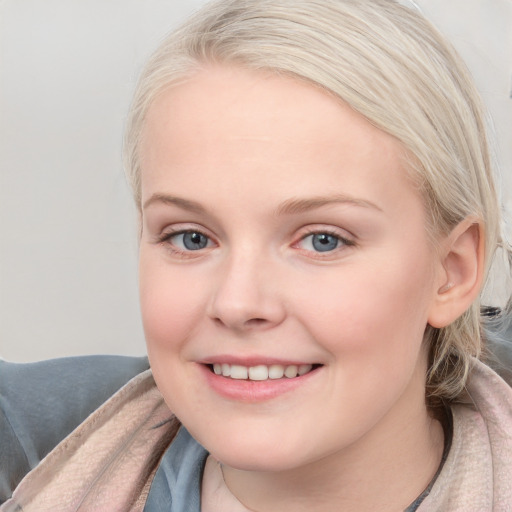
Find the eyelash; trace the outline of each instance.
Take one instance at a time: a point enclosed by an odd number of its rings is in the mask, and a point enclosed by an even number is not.
[[[336,253],[344,248],[354,246],[356,245],[355,241],[344,236],[335,230],[322,228],[310,228],[305,234],[301,236],[299,240],[293,244],[293,246],[299,248],[298,245],[303,242],[309,237],[313,237],[315,235],[326,235],[335,238],[338,242],[338,246],[331,250],[325,251],[317,251],[305,249],[306,252],[310,253],[315,254],[314,258],[323,258],[328,257],[334,253]]]
[[[318,259],[324,259],[344,248],[356,245],[355,241],[343,236],[334,230],[318,228],[319,229],[309,229],[306,233],[302,235],[298,241],[292,244],[292,247],[301,250]],[[179,235],[193,234],[197,234],[203,237],[207,240],[207,244],[213,242],[213,238],[200,229],[175,229],[177,230],[167,231],[158,237],[157,242],[163,245],[174,254],[185,258],[190,257],[194,257],[200,255],[195,253],[200,253],[209,246],[195,250],[191,249],[181,249],[171,242],[171,239]],[[302,249],[298,246],[309,237],[312,237],[316,235],[326,235],[335,238],[339,244],[331,250],[321,251],[317,251],[309,249]]]
[[[193,253],[200,253],[204,249],[208,248],[208,246],[196,250],[188,249],[181,249],[171,242],[171,238],[181,235],[192,234],[196,234],[203,237],[207,240],[207,244],[213,241],[212,237],[208,235],[200,229],[192,229],[179,229],[168,231],[164,233],[158,237],[157,242],[163,245],[174,254],[185,258],[188,257],[194,257],[197,255]]]

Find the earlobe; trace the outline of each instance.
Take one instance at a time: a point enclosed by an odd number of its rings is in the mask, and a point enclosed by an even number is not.
[[[438,283],[438,288],[434,298],[428,320],[430,325],[437,328],[445,327],[462,315],[471,305],[478,295],[482,284],[484,263],[484,233],[481,225],[475,218],[466,218],[453,229],[443,242],[442,247],[440,270],[437,275]]]

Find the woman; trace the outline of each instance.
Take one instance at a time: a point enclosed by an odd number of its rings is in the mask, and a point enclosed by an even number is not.
[[[159,46],[140,79],[127,129],[126,165],[140,214],[140,289],[142,313],[151,370],[134,379],[68,437],[19,486],[2,510],[132,510],[273,511],[291,507],[295,510],[507,510],[512,504],[508,475],[510,471],[512,394],[508,385],[478,359],[482,351],[478,296],[500,238],[498,209],[480,102],[463,63],[432,27],[416,13],[390,0],[359,2],[351,0],[234,0],[211,3]]]

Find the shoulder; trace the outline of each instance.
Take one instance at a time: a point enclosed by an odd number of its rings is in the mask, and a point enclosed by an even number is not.
[[[442,470],[431,491],[418,510],[446,510],[455,511],[478,510],[509,510],[512,503],[512,489],[509,483],[512,470],[512,388],[494,371],[480,361],[475,361],[467,386],[467,403],[452,405],[453,421],[453,436],[450,450]]]
[[[484,361],[491,367],[512,386],[512,312],[507,310],[503,313],[490,318],[484,323],[484,332],[485,346]]]
[[[19,480],[80,423],[129,380],[149,367],[146,357],[104,356],[84,356],[49,360],[35,363],[18,364],[0,360],[0,459],[2,463],[0,470],[0,503],[6,499]]]

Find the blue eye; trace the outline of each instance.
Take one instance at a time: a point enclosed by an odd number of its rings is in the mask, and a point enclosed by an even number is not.
[[[170,239],[174,245],[183,250],[191,251],[195,251],[203,249],[210,245],[210,241],[208,237],[202,233],[195,231],[188,231],[184,232],[173,234]]]
[[[338,236],[329,233],[321,232],[313,233],[304,237],[301,241],[302,248],[310,251],[319,252],[327,252],[332,251],[338,248],[344,244],[348,244],[345,240]]]
[[[340,241],[338,237],[328,234],[322,233],[312,235],[312,246],[316,251],[321,252],[331,251],[335,249],[339,246]]]

